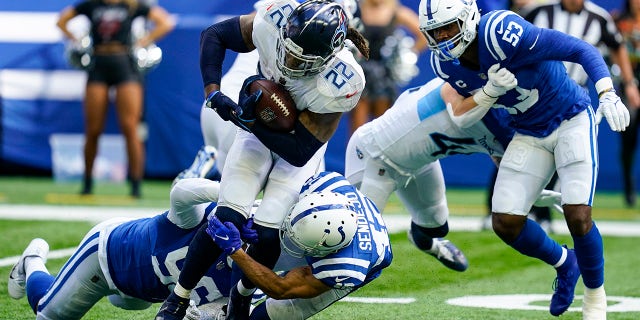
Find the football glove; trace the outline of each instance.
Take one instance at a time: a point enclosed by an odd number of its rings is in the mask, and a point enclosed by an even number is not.
[[[228,222],[222,223],[216,216],[212,216],[208,221],[208,225],[206,231],[218,246],[228,255],[232,254],[242,247],[242,243],[239,231],[233,224],[232,222]]]
[[[508,91],[516,87],[518,83],[515,75],[505,68],[500,68],[500,64],[493,64],[488,70],[488,81],[482,89],[485,93],[491,97],[495,98],[499,97],[503,95]]]
[[[242,118],[246,120],[255,119],[255,110],[256,104],[259,100],[262,95],[262,90],[258,90],[252,94],[249,94],[250,85],[254,82],[258,80],[267,79],[260,75],[254,75],[245,79],[241,88],[238,101],[240,106],[243,110]]]
[[[207,97],[205,103],[206,107],[214,109],[220,116],[223,120],[227,121],[231,120],[231,113],[233,112],[238,113],[242,112],[241,108],[233,101],[221,92],[216,90],[210,93]]]
[[[252,244],[254,244],[258,242],[258,235],[256,230],[252,228],[253,224],[253,217],[249,218],[247,221],[242,227],[240,234],[241,234],[241,238],[246,242]]]
[[[545,207],[554,208],[560,212],[560,213],[564,213],[561,204],[561,193],[555,191],[544,189],[540,194],[536,200],[533,205],[539,207]]]
[[[493,64],[488,70],[488,82],[472,96],[477,105],[485,108],[489,108],[494,105],[498,98],[517,86],[517,80],[514,74],[505,68],[500,68],[499,64]]]
[[[617,132],[624,131],[630,122],[630,115],[627,108],[622,102],[620,98],[616,94],[614,90],[603,92],[599,98],[599,106],[596,112],[595,119],[595,123],[599,124],[604,116],[606,119],[608,124],[612,130]]]
[[[237,126],[246,131],[251,132],[250,128],[255,118],[250,120],[246,120],[240,117],[243,113],[243,109],[232,100],[221,92],[216,90],[210,93],[205,100],[205,106],[214,109],[220,116],[224,120],[233,122]]]

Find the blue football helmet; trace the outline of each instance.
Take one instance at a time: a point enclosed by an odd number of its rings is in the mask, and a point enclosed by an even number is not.
[[[337,52],[344,47],[349,21],[344,9],[340,4],[323,0],[309,0],[299,5],[289,16],[285,25],[281,28],[277,45],[277,66],[284,75],[292,78],[296,78],[314,75],[322,71]]]

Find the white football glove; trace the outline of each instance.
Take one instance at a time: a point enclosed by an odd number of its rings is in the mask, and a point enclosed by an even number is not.
[[[561,204],[561,193],[555,191],[544,189],[536,200],[533,205],[539,207],[545,207],[554,208],[560,212],[560,213],[564,213]]]
[[[626,107],[622,102],[620,98],[616,95],[614,91],[603,92],[599,99],[599,106],[596,112],[595,119],[595,123],[599,124],[604,116],[606,119],[608,124],[612,130],[617,132],[624,131],[630,122],[630,115]]]
[[[188,308],[186,311],[185,318],[184,316],[183,320],[200,320],[201,316],[202,316],[201,312],[197,307],[194,301],[190,299]]]
[[[516,87],[517,85],[517,80],[514,74],[505,68],[500,68],[500,64],[493,64],[488,70],[488,82],[472,96],[477,105],[487,109],[493,106],[499,97],[503,95],[508,91]]]
[[[494,97],[498,97],[504,95],[508,91],[516,87],[518,82],[514,74],[505,68],[501,68],[499,64],[493,64],[488,70],[488,80],[483,89],[488,96]]]

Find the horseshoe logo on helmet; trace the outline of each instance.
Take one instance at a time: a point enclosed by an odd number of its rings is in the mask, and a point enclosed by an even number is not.
[[[328,245],[325,239],[323,242],[321,246],[329,248],[334,247],[342,243],[343,243],[346,238],[346,235],[343,229],[343,226],[340,226],[337,231],[339,232],[341,237],[340,241],[333,245]],[[329,229],[325,229],[324,231],[327,235],[331,233],[331,230]]]

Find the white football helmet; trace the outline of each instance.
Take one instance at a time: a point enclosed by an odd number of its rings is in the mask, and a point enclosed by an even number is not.
[[[440,60],[445,61],[454,60],[460,57],[468,46],[476,37],[480,16],[475,0],[421,0],[419,7],[419,21],[420,29],[428,41],[428,46],[437,56]],[[452,23],[457,23],[459,33],[450,39],[442,42],[438,43],[432,31]]]
[[[349,245],[352,241],[357,229],[357,216],[354,208],[348,198],[344,195],[328,191],[321,191],[308,194],[300,199],[298,203],[294,205],[284,221],[280,231],[280,238],[283,249],[293,256],[300,258],[304,256],[322,257],[335,252]]]

